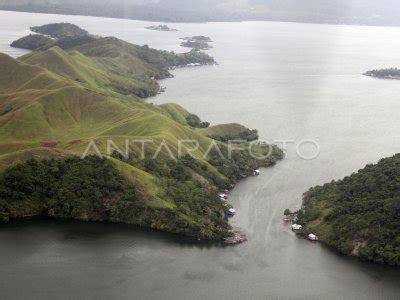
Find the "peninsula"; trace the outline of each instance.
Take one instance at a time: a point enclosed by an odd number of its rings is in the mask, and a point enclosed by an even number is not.
[[[218,196],[220,192],[231,188],[238,180],[252,174],[258,166],[271,166],[284,156],[277,146],[256,143],[257,132],[236,124],[213,126],[176,104],[153,105],[142,99],[156,94],[159,88],[156,79],[171,77],[168,68],[191,63],[209,64],[214,62],[213,58],[199,51],[192,51],[179,55],[129,43],[113,37],[97,37],[64,23],[36,27],[35,32],[44,33],[53,40],[35,45],[36,51],[16,59],[0,53],[0,67],[3,72],[0,82],[0,219],[2,223],[27,217],[38,216],[95,221],[122,222],[197,238],[220,241],[235,234],[225,213],[231,207]],[[231,151],[225,139],[230,136],[242,136],[248,138],[238,148],[249,146],[262,159],[258,159],[246,151]],[[181,141],[196,141],[193,145]]]

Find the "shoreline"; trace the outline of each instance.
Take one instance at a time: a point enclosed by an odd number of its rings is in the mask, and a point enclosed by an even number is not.
[[[81,223],[90,224],[112,224],[133,227],[138,230],[145,232],[147,231],[155,233],[160,233],[176,237],[185,242],[189,242],[198,246],[207,244],[214,246],[219,245],[224,247],[231,246],[235,246],[247,241],[246,233],[244,229],[239,227],[233,227],[229,224],[232,227],[230,231],[234,235],[220,239],[201,239],[198,237],[176,233],[177,232],[168,231],[132,223],[117,221],[115,222],[107,220],[87,220],[80,218],[56,217],[45,215],[40,215],[30,214],[24,216],[10,219],[7,223],[0,223],[0,227],[5,226],[19,226],[22,222],[41,221],[46,222],[50,221],[55,222],[69,222],[77,224]],[[252,176],[256,176],[251,174],[245,175],[234,183],[229,191],[234,190],[239,182]],[[282,158],[268,165],[261,165],[256,168],[269,168],[274,166],[281,160],[285,158],[283,156]],[[240,241],[233,242],[229,242],[229,239],[235,239],[238,235],[242,238]]]
[[[232,228],[230,232],[234,234],[232,237],[224,238],[221,240],[197,240],[198,242],[205,241],[216,243],[221,243],[227,246],[235,246],[247,241],[247,237],[244,229],[240,228]],[[275,145],[279,149],[282,153],[282,157],[275,161],[268,164],[257,164],[254,169],[263,168],[269,168],[274,166],[281,160],[285,159],[285,154],[282,149]],[[240,181],[248,178],[254,175],[254,171],[247,174],[240,174],[241,179],[237,180],[229,190],[232,191]],[[198,67],[207,66],[220,65],[215,61],[215,63],[203,64]],[[169,69],[170,70],[181,69],[189,67],[187,66],[177,66]],[[161,95],[168,88],[160,86],[160,91],[158,95]],[[147,100],[157,96],[151,96],[143,99],[146,103],[150,103]],[[167,78],[161,79],[163,81],[168,79],[172,79],[177,78],[173,75]],[[234,239],[237,237],[240,239],[236,241]],[[159,82],[159,80],[156,81]]]
[[[378,27],[399,28],[400,24],[396,25],[384,24],[372,24],[344,22],[307,22],[299,20],[291,20],[265,19],[231,20],[212,20],[214,19],[198,21],[179,20],[163,19],[133,18],[125,18],[121,15],[122,16],[109,16],[101,14],[97,15],[89,15],[56,11],[52,12],[40,10],[18,10],[15,8],[0,8],[0,12],[2,11],[6,12],[23,13],[36,14],[53,15],[57,16],[60,15],[78,17],[82,17],[103,18],[108,19],[129,20],[133,21],[154,23],[187,24],[198,24],[221,23],[235,23],[258,22],[281,23],[307,24],[314,25],[344,26],[369,27]]]

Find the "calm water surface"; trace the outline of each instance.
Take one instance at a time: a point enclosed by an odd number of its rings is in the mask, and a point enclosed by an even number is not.
[[[290,140],[295,142],[287,147],[287,158],[273,168],[263,170],[259,177],[246,179],[237,185],[229,199],[239,211],[232,223],[246,229],[250,241],[236,247],[199,246],[167,234],[142,231],[130,226],[68,222],[32,221],[0,227],[0,298],[51,298],[190,299],[241,299],[245,297],[253,299],[398,299],[400,291],[400,271],[355,261],[336,254],[326,247],[297,238],[282,221],[283,209],[300,207],[302,193],[312,186],[345,176],[369,163],[400,151],[400,82],[371,79],[360,74],[372,68],[400,66],[400,28],[387,28],[258,22],[191,24],[171,24],[180,32],[159,32],[142,29],[150,22],[97,18],[0,12],[0,51],[16,56],[27,52],[8,47],[9,42],[28,33],[27,27],[57,21],[70,21],[96,34],[116,36],[131,42],[168,50],[181,51],[179,37],[202,34],[212,36],[214,48],[209,52],[220,62],[219,66],[175,70],[176,78],[163,81],[167,93],[147,101],[156,103],[177,102],[211,123],[237,122],[259,130],[261,137],[270,141]],[[296,154],[296,145],[306,138],[319,142],[320,156],[313,160],[302,160]],[[300,151],[313,151],[300,146]]]

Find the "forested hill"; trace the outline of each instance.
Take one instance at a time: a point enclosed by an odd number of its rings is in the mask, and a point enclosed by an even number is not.
[[[400,5],[397,0],[274,0],[148,0],[134,0],[130,1],[122,0],[23,0],[16,1],[12,0],[2,0],[0,4],[0,9],[20,11],[80,15],[86,15],[158,21],[185,22],[228,21],[263,20],[285,21],[315,23],[378,25],[399,26]]]
[[[400,153],[392,157],[383,159],[375,165],[368,165],[363,169],[343,179],[312,188],[305,195],[301,221],[305,224],[308,231],[316,232],[324,242],[345,254],[358,256],[364,260],[400,266],[400,224],[399,220],[400,212]]]

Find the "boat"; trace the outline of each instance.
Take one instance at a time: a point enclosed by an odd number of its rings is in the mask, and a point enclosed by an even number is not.
[[[232,217],[236,214],[236,210],[232,208],[229,208],[226,212],[226,213],[228,217]]]
[[[292,224],[292,230],[302,230],[303,229],[302,225],[298,224]]]
[[[254,175],[256,176],[260,175],[260,170],[256,169],[255,171],[254,169]]]
[[[308,239],[311,241],[318,241],[318,236],[312,233],[311,232],[308,236]]]

